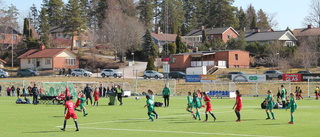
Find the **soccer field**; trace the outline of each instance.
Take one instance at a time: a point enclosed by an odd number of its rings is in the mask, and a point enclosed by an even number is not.
[[[123,99],[124,105],[107,106],[109,98],[101,98],[99,101],[100,106],[86,106],[89,115],[84,117],[82,113],[77,112],[79,127],[80,132],[75,132],[75,127],[72,119],[68,120],[66,131],[59,130],[63,124],[64,117],[63,112],[65,108],[61,105],[45,105],[15,104],[16,97],[0,97],[0,115],[1,119],[0,126],[1,131],[0,136],[6,137],[43,136],[66,136],[70,137],[77,136],[99,136],[122,137],[127,136],[139,137],[146,136],[159,137],[170,136],[178,137],[225,136],[303,136],[307,137],[314,136],[319,136],[320,110],[319,101],[312,98],[306,98],[302,100],[297,100],[298,107],[295,113],[295,125],[286,124],[290,121],[290,111],[283,109],[273,109],[277,120],[265,120],[266,116],[265,110],[260,108],[260,103],[265,99],[261,97],[243,97],[243,108],[241,112],[242,122],[235,122],[236,116],[232,108],[235,102],[235,99],[220,99],[212,98],[213,112],[218,119],[213,123],[213,119],[209,114],[209,123],[201,122],[205,119],[204,108],[201,109],[201,121],[193,119],[190,114],[185,110],[187,102],[186,96],[175,96],[170,98],[170,107],[167,108],[159,107],[154,108],[160,117],[153,122],[148,120],[147,109],[143,107],[145,104],[145,97],[140,96],[140,100],[136,100],[132,97]],[[155,101],[164,102],[160,96],[156,96]]]

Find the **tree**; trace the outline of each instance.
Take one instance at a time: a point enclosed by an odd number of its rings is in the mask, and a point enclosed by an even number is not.
[[[250,24],[250,29],[256,29],[257,27],[256,21],[256,17],[254,15]]]
[[[34,3],[30,8],[30,12],[31,16],[30,20],[30,24],[32,24],[35,30],[38,30],[39,24],[38,20],[39,16],[39,11],[38,11],[36,6],[35,5]]]
[[[9,27],[9,26],[17,30],[18,30],[18,23],[17,18],[18,20],[19,12],[17,8],[15,8],[17,7],[11,4],[7,9],[6,11],[6,9],[2,9],[2,14],[3,14],[0,18],[0,25],[4,26]]]
[[[144,41],[143,45],[142,45],[145,56],[146,57],[153,57],[157,56],[158,51],[156,50],[158,49],[155,43],[154,42],[154,41],[150,32],[149,29],[147,29],[144,37]]]
[[[137,8],[138,9],[140,21],[143,23],[146,28],[151,29],[153,25],[152,22],[154,14],[154,9],[153,5],[152,0],[139,0],[139,4]]]
[[[65,17],[66,22],[64,25],[65,29],[63,30],[71,35],[72,42],[71,46],[71,50],[73,50],[74,42],[74,36],[78,36],[81,40],[81,35],[87,27],[86,26],[86,19],[83,15],[82,13],[81,6],[78,0],[69,0],[68,5],[67,3],[66,19]]]
[[[237,15],[239,22],[239,26],[238,30],[244,30],[248,25],[248,21],[246,17],[246,15],[241,6],[239,11],[238,11]]]
[[[185,30],[181,31],[182,35],[181,33],[182,36],[186,34],[192,29],[197,28],[198,26],[197,18],[196,13],[197,8],[196,5],[198,0],[182,0],[183,10],[186,11],[184,17],[185,17],[185,21],[182,28]]]
[[[257,14],[257,26],[258,28],[263,29],[270,28],[270,26],[268,20],[267,14],[261,9],[260,9]]]
[[[253,23],[256,23],[256,13],[255,8],[251,5],[253,4],[250,4],[247,9],[246,12],[246,17],[248,21],[248,23],[251,23],[249,24],[248,24],[247,28],[253,29],[251,28],[251,27]],[[254,29],[256,28],[252,28]]]
[[[25,39],[29,39],[33,38],[32,31],[32,29],[30,29],[29,24],[30,24],[29,19],[25,18],[24,20],[23,35],[27,38]]]
[[[209,8],[210,8],[209,12],[209,16],[205,23],[207,27],[227,27],[231,26],[234,28],[238,28],[238,21],[236,18],[235,13],[237,10],[237,8],[233,6],[232,5],[234,0],[217,0],[210,2]]]
[[[49,0],[49,2],[44,4],[46,5],[45,6],[47,11],[46,11],[48,15],[48,19],[50,26],[61,26],[63,24],[64,18],[64,4],[62,0]]]
[[[39,27],[40,37],[41,41],[45,46],[50,47],[49,42],[50,44],[50,29],[49,31],[50,27],[48,21],[48,17],[46,11],[46,10],[44,7],[42,8],[41,9],[39,17]]]
[[[311,2],[309,6],[310,11],[309,12],[307,16],[305,17],[304,22],[305,25],[313,25],[315,27],[320,27],[320,1],[318,0],[311,0]]]
[[[184,18],[185,11],[183,11],[182,4],[183,3],[179,0],[163,0],[161,4],[161,8],[162,10],[161,14],[160,25],[165,27],[161,28],[161,29],[166,30],[166,26],[168,31],[162,31],[162,32],[174,34],[178,32],[179,26],[183,26],[181,25],[183,24],[185,19]],[[167,6],[168,8],[165,7]]]
[[[182,42],[180,34],[180,30],[177,34],[176,41],[175,40],[176,44],[177,49],[176,47],[176,53],[183,53],[187,52],[187,50],[186,45]]]
[[[168,54],[174,54],[178,53],[176,52],[177,50],[177,45],[174,43],[167,43],[163,45],[163,49],[168,49],[168,53],[169,52]],[[164,55],[166,51],[164,50],[162,52]]]
[[[240,31],[239,37],[235,39],[233,38],[227,41],[227,49],[232,49],[245,50],[246,44],[245,35],[244,37],[244,32],[242,31]]]
[[[206,32],[204,27],[202,30],[202,43],[207,43],[208,39],[207,41],[207,37]]]
[[[153,57],[149,57],[148,60],[146,68],[146,70],[155,70],[154,59]]]

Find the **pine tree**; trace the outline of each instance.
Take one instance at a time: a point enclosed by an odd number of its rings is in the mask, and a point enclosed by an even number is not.
[[[240,30],[244,30],[248,25],[248,21],[246,17],[246,15],[241,6],[240,9],[238,13],[239,26],[240,27],[236,29]]]
[[[146,28],[151,29],[153,25],[152,22],[154,13],[154,9],[153,5],[152,0],[139,0],[139,4],[137,8],[138,9],[140,21],[143,23]]]
[[[50,29],[49,31],[50,27],[48,21],[48,17],[46,11],[46,9],[45,8],[41,8],[40,14],[39,17],[39,31],[41,35],[41,38],[40,38],[42,42],[45,46],[50,47]]]
[[[203,29],[202,32],[202,43],[206,43],[207,41],[207,37],[205,29]]]
[[[250,26],[250,29],[256,29],[257,27],[256,22],[256,18],[257,17],[253,16]]]
[[[253,4],[250,4],[247,9],[246,12],[246,17],[249,24],[248,24],[247,28],[250,28],[251,30],[251,25],[253,22],[254,17],[256,21],[256,13],[255,8],[251,5]]]
[[[236,18],[235,13],[237,10],[237,8],[233,6],[232,5],[233,0],[218,0],[210,2],[209,12],[209,16],[205,23],[205,26],[210,27],[228,27],[232,26],[233,28],[237,28],[238,26],[238,21]]]
[[[147,29],[144,37],[143,50],[146,58],[147,57],[151,57],[153,58],[157,56],[158,54],[158,49],[155,43],[154,42],[154,41],[150,32],[149,29]]]
[[[181,25],[183,24],[185,19],[184,20],[185,11],[183,11],[182,4],[183,3],[179,0],[163,0],[161,4],[161,8],[162,10],[161,15],[160,26],[166,26],[166,24],[168,28],[168,32],[164,31],[162,32],[174,34],[178,32],[179,26],[183,26]],[[168,10],[167,12],[166,4],[168,4]],[[168,19],[167,21],[167,25],[166,23],[166,19]],[[166,29],[164,28],[160,28],[164,30]],[[167,13],[169,14],[166,14]]]
[[[263,29],[270,28],[269,21],[268,23],[268,18],[265,12],[261,9],[260,9],[257,14],[257,27],[261,29]]]
[[[146,70],[155,70],[154,59],[153,57],[149,57],[148,60]]]
[[[23,35],[27,38],[25,39],[30,39],[34,36],[32,36],[32,32],[29,26],[30,23],[28,18],[25,18],[24,20]]]
[[[65,29],[63,30],[66,32],[70,34],[72,39],[71,46],[71,50],[73,50],[74,40],[74,36],[81,36],[81,33],[87,28],[86,25],[86,19],[82,14],[81,6],[78,0],[69,0],[69,1],[66,7],[67,11],[66,12],[66,16],[65,21],[66,19],[66,24],[64,24]]]
[[[39,11],[38,11],[36,6],[35,5],[34,3],[31,8],[30,6],[31,15],[30,24],[32,24],[35,30],[38,30],[39,24],[38,20],[39,16]]]
[[[48,15],[48,18],[50,26],[61,26],[63,24],[64,18],[63,19],[64,15],[63,8],[64,10],[64,4],[62,0],[49,0],[46,11]]]
[[[177,47],[175,43],[167,43],[163,45],[163,49],[164,49],[162,52],[162,54],[166,54],[166,50],[168,50],[168,54],[170,55],[171,54],[176,54],[177,53],[176,50],[177,52]]]
[[[177,49],[176,47],[176,53],[185,53],[186,51],[186,47],[184,43],[182,42],[180,34],[180,31],[178,31],[176,39],[175,43],[176,41],[176,45]]]

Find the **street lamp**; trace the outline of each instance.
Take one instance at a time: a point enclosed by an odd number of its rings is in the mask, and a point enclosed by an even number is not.
[[[133,67],[133,76],[134,74],[134,52],[131,53],[131,54],[133,57],[132,65]]]
[[[277,66],[279,69],[279,55],[280,57],[279,52],[275,53],[277,54],[277,62],[278,66]]]

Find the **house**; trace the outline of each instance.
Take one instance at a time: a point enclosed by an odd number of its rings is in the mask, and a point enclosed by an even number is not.
[[[170,55],[170,70],[173,71],[184,71],[189,67],[194,67],[205,66],[210,67],[229,68],[249,68],[250,60],[249,56],[249,52],[240,50],[229,50],[209,51],[197,51],[197,47],[194,51],[186,53],[174,54]]]
[[[71,44],[72,38],[72,37],[69,32],[64,32],[65,28],[61,26],[57,26],[53,27],[50,27],[51,39],[53,41],[58,40],[56,41],[60,41],[59,45],[66,45],[63,47],[67,46],[71,46],[67,44]],[[76,35],[77,36],[73,36],[73,47],[81,47],[89,43],[89,38],[87,36],[83,35],[82,35],[80,40],[80,37]],[[59,43],[59,42],[55,42],[55,43]],[[62,43],[60,42],[64,42],[65,43]]]
[[[191,31],[183,37],[183,38],[187,40],[189,45],[195,46],[201,43],[202,43],[202,31],[204,30],[206,33],[207,39],[209,42],[213,40],[214,39],[220,39],[224,41],[226,43],[229,39],[236,38],[239,36],[238,32],[231,27],[213,28],[204,28],[204,26],[203,26],[199,29],[195,29]]]
[[[308,25],[307,28],[297,29],[295,29],[292,31],[295,37],[297,37],[299,39],[309,37],[316,37],[320,36],[320,28],[315,28],[311,25]]]
[[[76,54],[69,49],[67,48],[51,48],[46,49],[44,45],[41,45],[39,49],[32,49],[24,53],[17,58],[20,59],[20,69],[24,69],[28,68],[36,70],[42,69],[46,70],[47,69],[72,68],[79,68],[79,60]]]
[[[175,43],[177,35],[178,34],[172,34],[164,33],[160,32],[160,28],[158,28],[158,31],[156,33],[152,32],[151,35],[155,43],[159,48],[159,53],[161,53],[163,49],[163,45],[165,45],[167,43]],[[181,38],[182,42],[186,44],[187,42],[188,41],[183,38]]]
[[[295,46],[298,40],[290,31],[265,31],[261,32],[258,28],[256,31],[251,33],[247,33],[245,36],[245,39],[248,45],[249,44],[254,42],[258,42],[262,44],[270,44],[277,43],[278,45],[285,46]]]
[[[11,27],[7,26],[0,26],[0,42],[1,48],[0,50],[7,50],[11,45],[15,46],[20,42],[22,38],[22,34],[20,33],[16,30]]]
[[[1,59],[0,60],[0,69],[4,68],[4,64],[8,63],[7,62]]]

